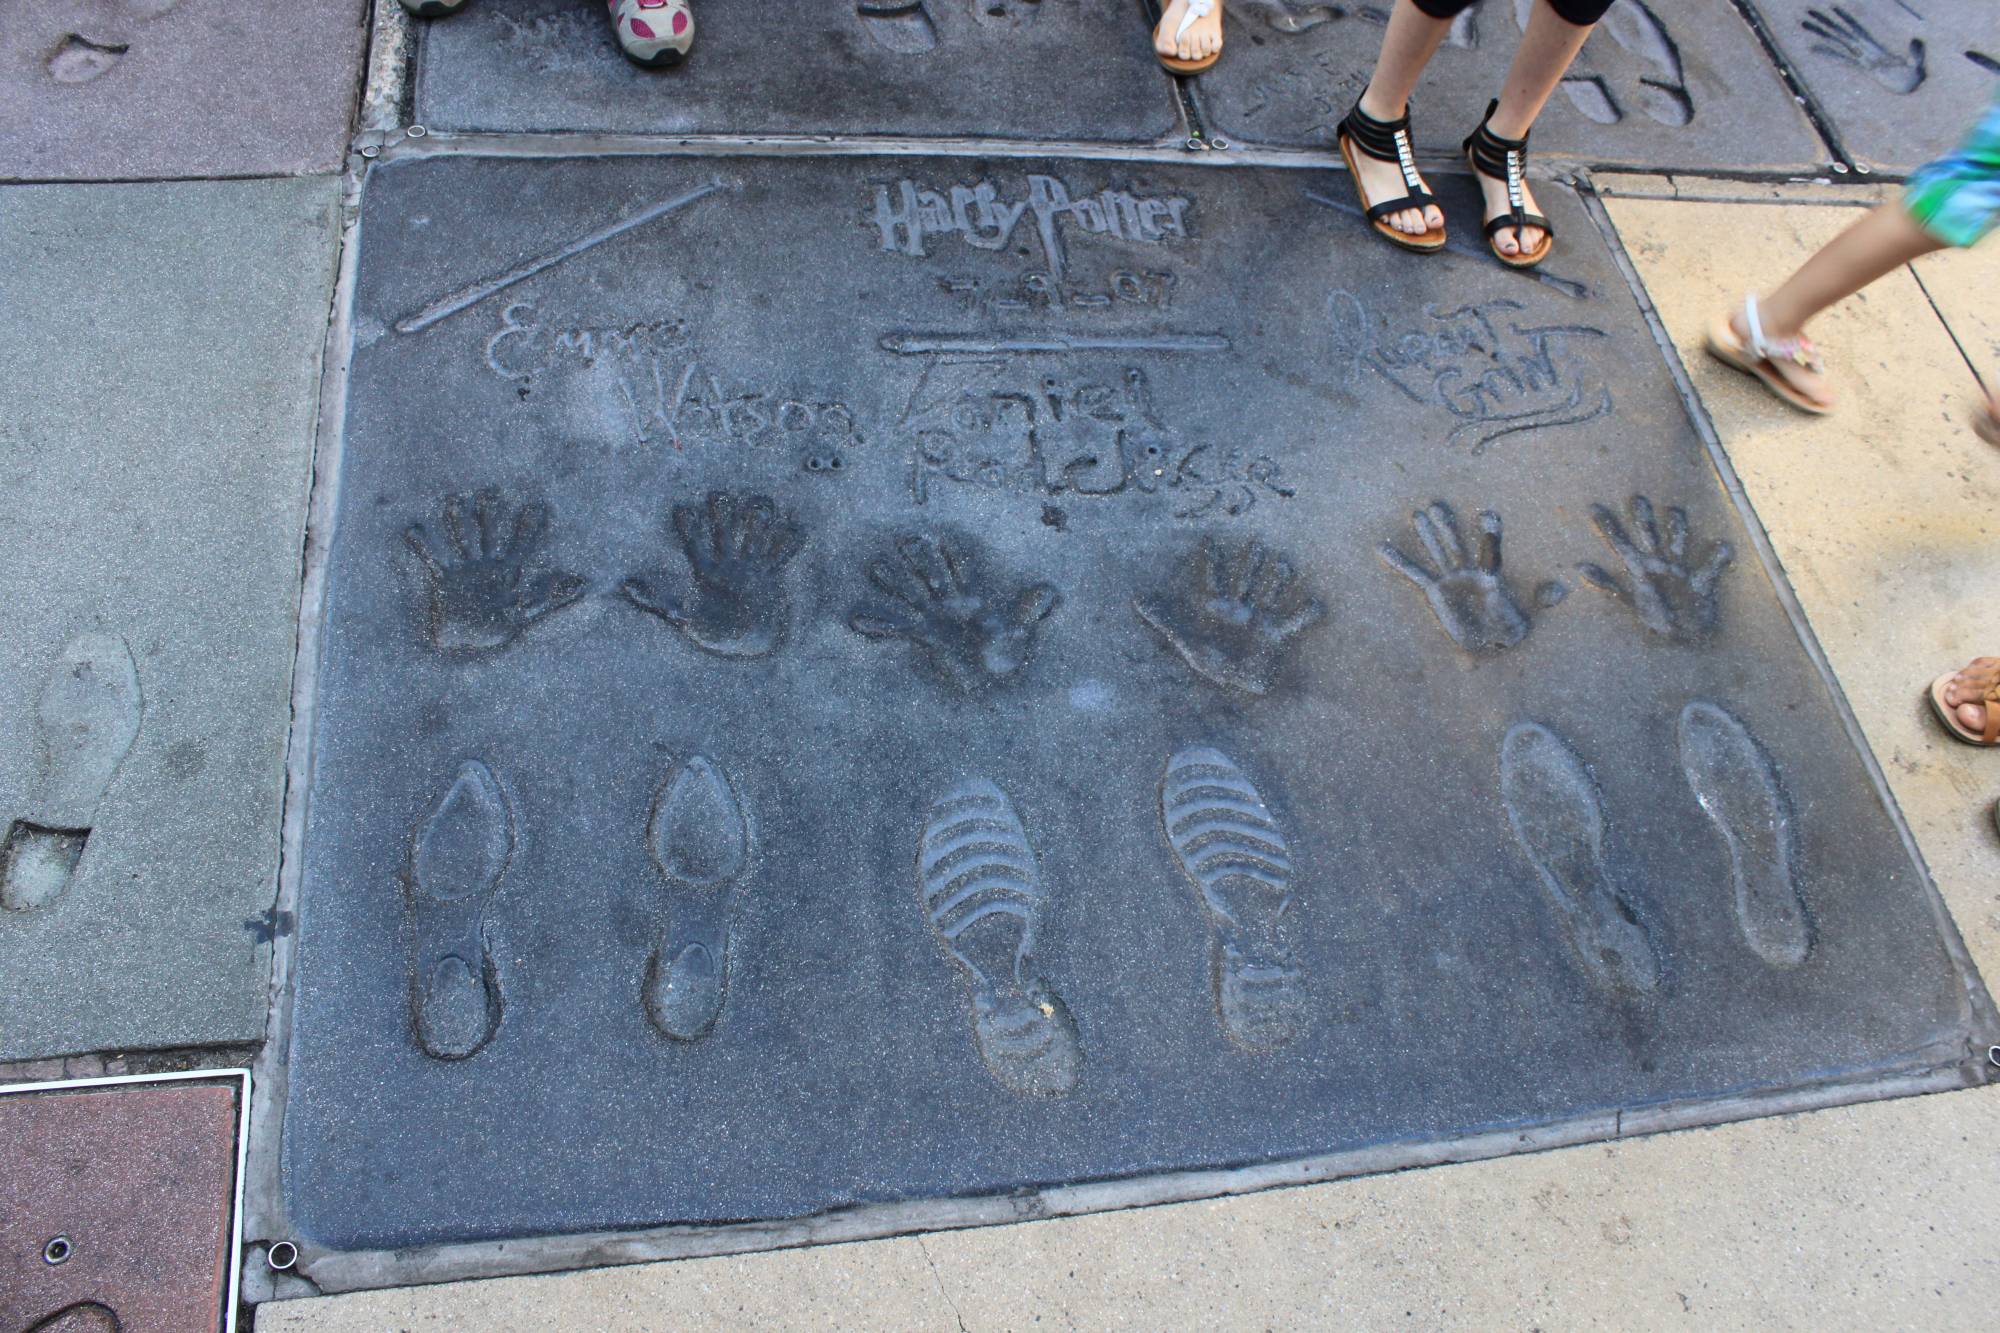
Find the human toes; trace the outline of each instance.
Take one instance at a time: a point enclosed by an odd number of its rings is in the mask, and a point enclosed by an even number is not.
[[[1983,732],[1985,721],[1985,704],[1961,703],[1955,707],[1954,713],[1961,725],[1973,732]]]
[[[1423,211],[1423,218],[1426,230],[1436,231],[1444,226],[1444,219],[1441,209],[1435,205],[1428,205]]]

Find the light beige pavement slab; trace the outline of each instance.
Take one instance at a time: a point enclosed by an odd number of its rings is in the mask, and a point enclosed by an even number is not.
[[[1920,283],[1989,390],[2000,393],[2000,304],[1996,304],[1995,294],[2000,292],[2000,241],[1991,241],[1970,251],[1947,251],[1922,259],[1914,266]]]
[[[2000,1094],[1989,1090],[1891,1102],[1217,1201],[814,1250],[354,1295],[262,1307],[259,1333],[355,1333],[407,1329],[858,1327],[948,1329],[1267,1327],[1987,1328],[2000,1293]],[[2000,955],[2000,846],[1986,809],[2000,792],[2000,758],[1946,741],[1918,700],[1931,672],[1978,649],[1979,594],[2000,572],[2000,460],[1963,425],[1974,386],[1949,336],[1912,276],[1900,272],[1816,327],[1848,394],[1843,413],[1822,422],[1798,416],[1698,353],[1702,322],[1747,286],[1770,286],[1857,214],[1853,208],[1625,200],[1608,205],[1735,462],[1972,948],[1991,976]],[[1944,255],[1924,266],[1931,291],[1992,292],[1995,254]]]

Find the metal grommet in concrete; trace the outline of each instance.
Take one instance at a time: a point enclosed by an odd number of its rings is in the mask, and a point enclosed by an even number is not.
[[[269,1245],[266,1251],[267,1264],[272,1270],[280,1272],[290,1271],[296,1264],[298,1259],[298,1250],[294,1243],[287,1241],[278,1241]]]
[[[57,1235],[49,1240],[42,1249],[42,1259],[48,1266],[56,1266],[67,1262],[74,1252],[73,1244],[67,1236]]]

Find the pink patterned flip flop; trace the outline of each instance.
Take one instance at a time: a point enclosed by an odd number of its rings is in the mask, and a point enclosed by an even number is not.
[[[663,68],[679,64],[690,51],[694,36],[694,22],[689,0],[608,0],[608,10],[613,29],[623,53],[635,63],[648,68]]]

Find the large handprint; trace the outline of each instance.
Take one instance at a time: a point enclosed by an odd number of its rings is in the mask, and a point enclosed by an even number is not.
[[[659,572],[632,576],[623,583],[621,593],[635,605],[676,627],[700,648],[720,656],[744,658],[768,655],[782,643],[789,624],[789,603],[784,584],[784,568],[803,546],[802,530],[788,517],[780,515],[770,498],[712,492],[703,506],[676,505],[671,518],[692,574],[691,588],[684,599],[661,590],[667,581]]]
[[[1810,8],[1800,26],[1816,39],[1812,47],[1814,51],[1865,71],[1881,85],[1898,94],[1910,94],[1925,81],[1926,74],[1925,43],[1920,39],[1912,38],[1905,53],[1893,53],[1885,47],[1846,8],[1835,6],[1829,11]]]
[[[1686,512],[1677,506],[1667,509],[1664,537],[1649,499],[1636,494],[1629,505],[1635,529],[1630,534],[1616,514],[1604,504],[1591,506],[1596,529],[1621,560],[1632,582],[1628,585],[1595,563],[1578,567],[1583,579],[1629,606],[1648,630],[1686,643],[1704,638],[1714,627],[1719,616],[1715,593],[1717,581],[1733,560],[1733,548],[1726,540],[1715,543],[1700,569],[1691,569],[1688,562],[1689,531]]]
[[[896,542],[901,564],[877,558],[866,567],[869,581],[891,600],[892,605],[857,608],[849,623],[858,634],[877,639],[903,638],[918,644],[953,685],[972,693],[1016,676],[1033,654],[1041,624],[1061,602],[1058,590],[1046,583],[1037,583],[1011,595],[1003,594],[983,579],[967,551],[949,540],[911,536]]]
[[[1205,538],[1183,567],[1179,585],[1165,594],[1136,599],[1133,607],[1142,621],[1168,644],[1197,674],[1217,685],[1261,696],[1273,687],[1293,640],[1325,616],[1324,605],[1296,587],[1296,571],[1286,560],[1271,557],[1254,541],[1245,544],[1233,558],[1225,558],[1213,540]]]
[[[1384,561],[1411,580],[1424,594],[1445,631],[1460,646],[1475,652],[1494,650],[1519,644],[1528,634],[1529,622],[1501,574],[1501,520],[1497,513],[1486,509],[1479,514],[1481,537],[1477,554],[1468,554],[1455,513],[1443,501],[1437,501],[1412,515],[1413,525],[1432,562],[1429,567],[1408,556],[1390,542],[1379,548]]]
[[[502,648],[539,620],[581,599],[587,581],[566,571],[543,568],[537,559],[550,522],[550,508],[538,501],[526,503],[515,512],[509,525],[506,501],[489,488],[471,497],[449,496],[441,508],[442,543],[421,524],[411,524],[404,539],[422,563],[428,586],[428,632],[434,646],[445,651],[477,651]]]

